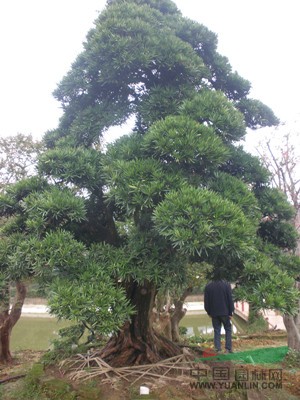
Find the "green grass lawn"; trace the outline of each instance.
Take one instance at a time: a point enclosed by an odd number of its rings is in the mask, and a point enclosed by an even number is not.
[[[41,317],[21,317],[15,326],[12,331],[11,346],[12,351],[21,350],[47,350],[51,344],[51,340],[57,338],[59,329],[70,325],[70,322],[58,322],[55,318]]]

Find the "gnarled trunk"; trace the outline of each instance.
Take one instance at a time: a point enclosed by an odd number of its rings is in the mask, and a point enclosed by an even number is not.
[[[287,332],[288,340],[288,344],[289,348],[294,349],[292,350],[300,351],[300,299],[299,301],[298,312],[295,316],[285,315],[284,314],[283,319]],[[295,284],[298,289],[300,295],[300,282],[296,282],[296,284]]]
[[[172,340],[175,342],[180,342],[179,326],[180,320],[184,317],[186,313],[186,309],[183,308],[184,302],[186,298],[189,294],[191,294],[193,287],[188,287],[190,288],[185,289],[183,293],[180,298],[174,301],[174,310],[172,311],[171,318],[171,328]]]
[[[12,357],[10,349],[10,343],[11,333],[13,328],[19,319],[21,315],[22,309],[26,295],[27,290],[25,284],[21,282],[16,282],[16,294],[11,310],[9,310],[9,290],[8,286],[4,289],[5,293],[2,292],[3,296],[2,297],[3,301],[0,306],[0,363],[8,363],[12,361]]]
[[[127,289],[127,294],[135,308],[136,312],[132,317],[130,321],[126,322],[118,334],[112,337],[101,351],[100,356],[112,366],[119,366],[155,363],[161,359],[171,357],[180,354],[181,349],[175,345],[169,340],[163,336],[155,332],[152,325],[152,314],[156,292],[155,287],[146,280],[142,286],[132,281]]]

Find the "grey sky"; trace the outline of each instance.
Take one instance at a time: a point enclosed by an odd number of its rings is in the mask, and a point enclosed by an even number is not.
[[[1,60],[0,67],[1,89],[1,103],[0,136],[13,135],[20,132],[26,134],[32,133],[36,137],[41,137],[46,130],[56,128],[60,114],[59,104],[51,97],[56,85],[67,72],[75,58],[82,48],[82,44],[98,13],[105,5],[105,0],[11,0],[0,2],[0,30]],[[175,2],[184,15],[205,25],[219,36],[219,52],[228,57],[233,69],[252,83],[252,96],[264,102],[271,107],[281,120],[293,120],[299,111],[298,94],[300,90],[300,59],[298,51],[298,41],[300,37],[300,26],[298,18],[297,0],[176,0]]]

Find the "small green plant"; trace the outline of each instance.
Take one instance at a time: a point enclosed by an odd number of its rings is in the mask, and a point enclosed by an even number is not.
[[[42,387],[42,391],[46,398],[50,400],[75,400],[77,396],[76,397],[76,392],[72,391],[72,387],[66,382],[60,379],[51,379],[44,382],[43,381]]]
[[[71,356],[76,353],[85,353],[87,349],[88,348],[84,345],[78,346],[67,340],[65,340],[57,339],[52,342],[52,348],[44,354],[42,358],[42,362],[47,366],[52,365],[54,365],[63,360]]]
[[[19,389],[13,394],[17,396],[14,398],[25,400],[38,400],[43,399],[40,382],[42,377],[44,373],[43,369],[43,365],[39,363],[33,365],[31,369],[27,374],[20,389]]]
[[[179,332],[180,336],[185,336],[187,333],[188,329],[186,327],[182,326],[179,327]]]
[[[101,390],[99,386],[97,381],[93,380],[86,382],[80,384],[80,385],[77,389],[77,395],[79,399],[90,400],[101,399]]]
[[[288,368],[300,368],[300,351],[295,350],[293,349],[289,349],[284,361],[285,363]]]
[[[261,314],[259,314],[250,310],[248,321],[248,325],[246,329],[247,333],[260,333],[265,331],[268,330],[268,323]]]
[[[53,340],[51,348],[42,358],[44,365],[50,365],[55,364],[60,361],[69,357],[76,352],[82,351],[85,352],[87,346],[78,344],[80,339],[84,333],[84,329],[83,325],[79,324],[77,325],[73,325],[59,330],[59,339]]]
[[[204,337],[202,336],[194,335],[196,336],[192,336],[188,338],[189,343],[191,344],[195,344],[204,343],[206,341]]]
[[[32,367],[27,374],[21,386],[14,390],[9,398],[16,400],[22,399],[23,400],[76,400],[76,393],[72,389],[71,385],[63,380],[55,378],[51,378],[47,377],[44,373],[44,366],[40,363],[35,363]]]
[[[33,365],[31,369],[28,373],[25,379],[25,385],[27,385],[36,388],[39,386],[40,380],[44,373],[43,365],[41,363],[37,363]]]

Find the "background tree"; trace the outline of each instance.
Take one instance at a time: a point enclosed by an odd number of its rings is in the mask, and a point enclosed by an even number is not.
[[[33,139],[31,135],[16,134],[18,135],[0,138],[0,190],[2,191],[8,185],[15,182],[35,174],[35,169],[38,155],[42,152],[43,146],[41,142]]]
[[[271,110],[260,102],[249,98],[250,84],[231,69],[227,59],[217,53],[217,36],[203,26],[183,17],[173,2],[166,0],[115,0],[109,2],[89,33],[84,48],[54,93],[65,111],[57,129],[46,134],[44,140],[47,150],[39,159],[39,172],[46,185],[35,191],[24,189],[20,192],[9,192],[2,198],[1,209],[4,216],[10,213],[16,217],[15,228],[6,226],[6,233],[20,232],[25,242],[8,257],[6,272],[27,271],[49,282],[50,308],[58,316],[77,320],[94,330],[110,329],[115,332],[99,354],[113,365],[147,363],[177,354],[181,349],[153,328],[153,308],[158,291],[175,282],[183,288],[189,285],[188,267],[192,264],[199,265],[199,276],[204,265],[212,265],[211,274],[237,280],[255,251],[257,231],[260,225],[261,211],[255,190],[268,185],[267,173],[256,160],[236,145],[245,135],[246,129],[272,125],[278,122]],[[105,154],[99,150],[102,135],[109,127],[126,121],[131,115],[136,117],[134,132],[110,145]],[[108,290],[98,298],[96,285],[86,285],[91,276],[106,283],[98,288]],[[65,247],[77,249],[79,263],[65,254]],[[34,256],[28,251],[19,251],[28,243],[35,249]],[[117,298],[119,318],[113,325]],[[101,317],[107,322],[101,325]]]
[[[298,147],[294,144],[299,140],[299,132],[295,131],[290,131],[286,126],[282,125],[275,131],[277,134],[282,132],[280,143],[276,145],[276,135],[273,131],[273,142],[268,136],[265,142],[261,142],[260,146],[257,150],[264,165],[267,167],[271,174],[272,185],[282,192],[292,205],[294,212],[291,219],[298,234],[294,239],[296,243],[294,246],[287,246],[289,250],[290,248],[297,257],[291,257],[294,266],[291,271],[295,281],[295,286],[300,290],[300,264],[299,260],[300,252],[300,241],[299,237],[300,231],[300,181],[299,177],[300,167],[300,156]],[[298,300],[298,311],[293,316],[289,315],[284,315],[284,321],[288,334],[288,343],[291,348],[300,351],[300,300]],[[272,232],[273,242],[278,243],[285,241],[286,235],[286,230],[279,233],[274,225],[278,225],[278,217],[282,211],[282,207],[275,212],[271,210],[265,216],[265,230]],[[289,260],[287,268],[290,268],[291,264]],[[277,259],[283,260],[282,255]],[[286,263],[287,257],[283,257]]]
[[[299,177],[300,169],[300,156],[298,147],[295,145],[299,140],[300,133],[296,131],[289,131],[286,126],[282,125],[274,132],[282,132],[280,144],[275,145],[268,136],[265,142],[261,142],[259,147],[256,149],[263,163],[270,172],[273,186],[282,191],[289,200],[295,209],[294,224],[297,231],[300,232],[300,216],[299,212],[300,206],[300,181]],[[296,254],[300,256],[300,244],[298,240]],[[276,144],[276,135],[272,135],[275,137],[275,142]]]
[[[26,296],[26,286],[23,280],[17,279],[9,279],[6,273],[8,262],[9,253],[15,251],[19,239],[17,234],[9,240],[7,240],[4,230],[1,235],[1,243],[0,290],[0,361],[9,361],[11,357],[9,343],[12,328],[16,323],[20,317],[23,303]],[[36,173],[37,157],[43,151],[43,147],[42,143],[33,139],[31,135],[16,134],[18,135],[0,138],[0,192],[9,191],[11,185]],[[15,219],[11,217],[13,213],[10,203],[4,212],[1,212],[1,227],[5,225],[6,227],[15,225]],[[15,283],[16,294],[11,306],[11,283]]]

